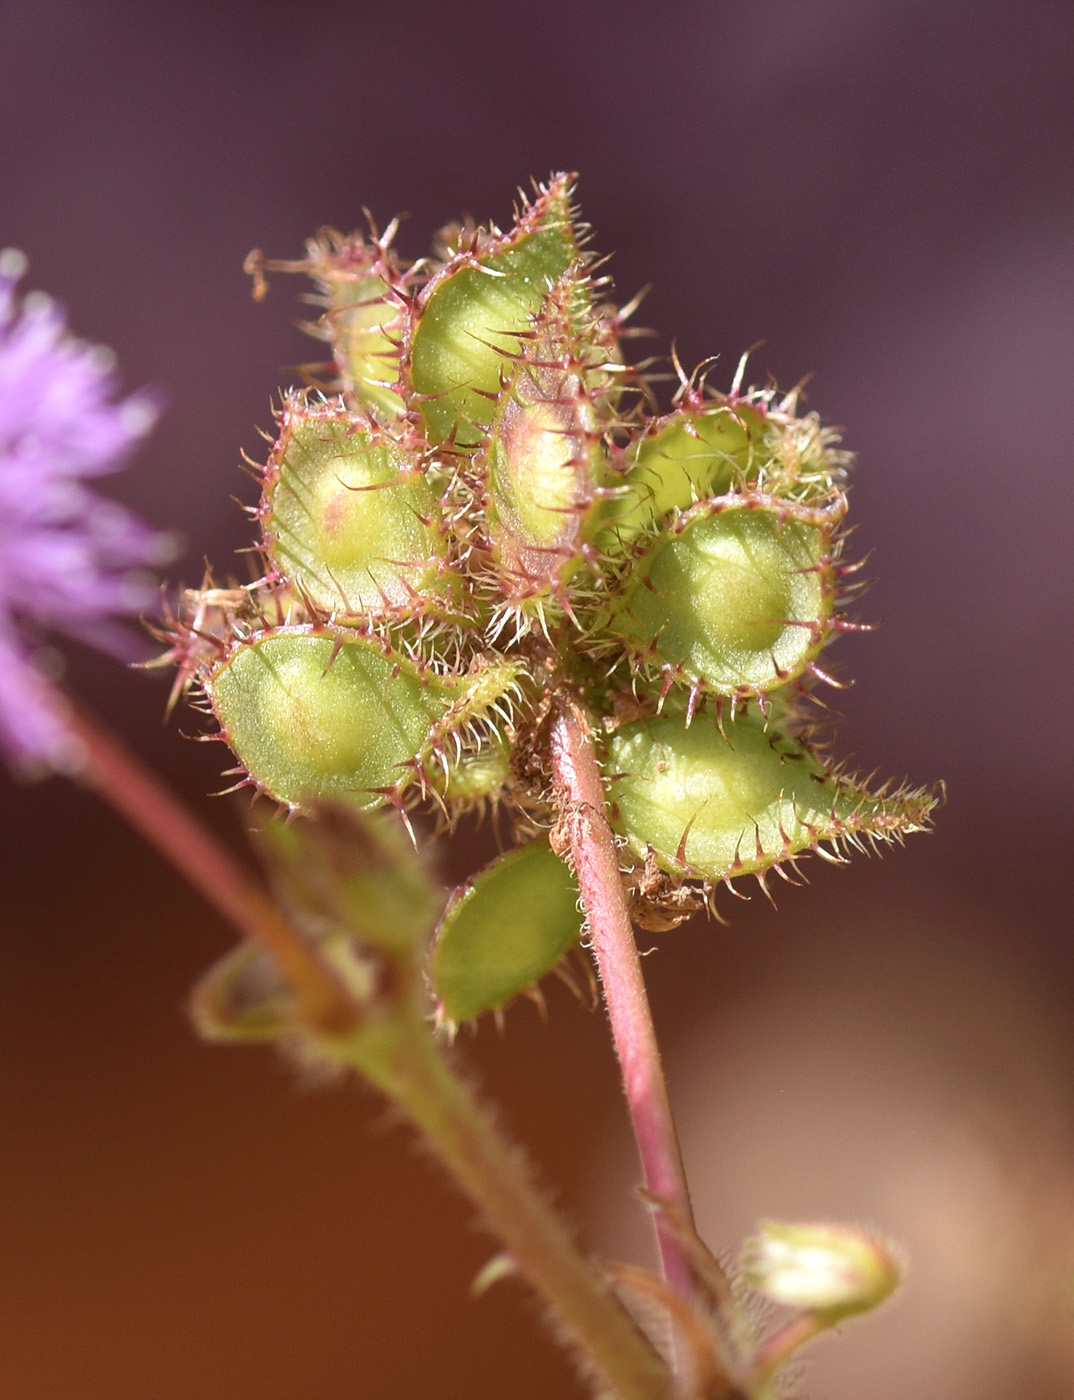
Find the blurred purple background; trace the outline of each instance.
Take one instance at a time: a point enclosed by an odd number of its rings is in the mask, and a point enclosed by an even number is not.
[[[735,907],[731,928],[689,925],[647,962],[704,1230],[715,1247],[733,1247],[760,1214],[861,1219],[902,1238],[918,1268],[890,1312],[819,1348],[806,1376],[811,1394],[980,1400],[1074,1395],[1074,1318],[1061,1290],[1074,1265],[1074,945],[1070,919],[1072,526],[1070,386],[1074,378],[1074,11],[1067,0],[922,0],[515,6],[196,4],[139,7],[116,0],[7,0],[0,10],[0,241],[30,255],[29,280],[65,302],[76,332],[114,347],[130,385],[160,385],[171,407],[146,451],[114,491],[189,543],[172,581],[198,582],[205,557],[225,571],[250,532],[231,496],[254,500],[238,450],[259,454],[274,391],[316,348],[294,329],[297,284],[275,279],[267,304],[254,305],[240,263],[251,246],[294,257],[316,227],[408,212],[399,246],[417,257],[433,229],[462,211],[506,222],[516,186],[561,168],[581,171],[580,198],[624,300],[652,281],[641,319],[689,365],[718,351],[717,384],[758,339],[751,370],[789,385],[809,374],[808,399],[859,454],[851,510],[878,579],[862,610],[883,629],[842,643],[835,656],[854,679],[840,748],[864,768],[950,785],[934,836],[840,872],[813,862],[812,889]],[[2,779],[5,877],[0,952],[0,1392],[26,1400],[254,1400],[581,1395],[514,1285],[472,1302],[466,1285],[492,1249],[465,1209],[367,1093],[302,1089],[267,1053],[199,1046],[182,1016],[185,988],[232,936],[108,811],[57,782],[22,788]],[[601,1020],[553,991],[548,1026],[521,1005],[501,1038],[487,1026],[465,1050],[596,1249],[611,1256],[647,1247],[627,1194],[634,1175]],[[198,721],[160,722],[168,681],[71,654],[71,683],[232,840],[243,808],[211,801],[224,751],[180,740]]]

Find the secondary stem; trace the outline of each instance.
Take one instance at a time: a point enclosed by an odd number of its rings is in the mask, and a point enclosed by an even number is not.
[[[344,1033],[354,1026],[357,1012],[340,978],[292,928],[261,889],[167,787],[123,745],[84,710],[72,704],[64,717],[66,726],[79,743],[78,762],[69,775],[97,792],[176,868],[179,873],[244,936],[271,955],[297,994],[307,1023],[325,1032]]]
[[[618,1400],[671,1400],[667,1369],[602,1280],[578,1253],[562,1223],[533,1187],[517,1155],[495,1129],[469,1091],[445,1063],[420,1015],[404,1019],[393,1055],[363,1053],[370,1040],[355,1024],[359,1012],[335,972],[300,938],[257,885],[155,775],[86,712],[72,707],[64,719],[81,750],[70,774],[103,797],[242,933],[272,955],[299,997],[306,1022],[337,1057],[353,1064],[394,1100],[426,1135],[438,1156],[507,1247],[520,1270],[554,1309],[558,1323],[591,1370],[613,1386]]]
[[[581,1257],[559,1218],[535,1188],[517,1151],[501,1136],[471,1092],[448,1065],[424,1023],[415,1015],[413,1024],[398,1026],[400,1038],[387,1054],[383,1044],[370,1045],[363,1033],[330,1047],[331,1054],[355,1066],[397,1103],[424,1134],[440,1159],[506,1247],[515,1265],[553,1309],[558,1329],[603,1385],[611,1385],[618,1400],[671,1400],[671,1381],[663,1362],[635,1326],[606,1283]]]
[[[671,1110],[613,836],[606,814],[605,792],[584,717],[571,699],[561,696],[553,719],[550,743],[553,775],[561,817],[569,838],[571,855],[599,973],[646,1187],[653,1197],[670,1205],[670,1221],[657,1206],[653,1221],[665,1280],[682,1297],[691,1298],[695,1291],[693,1273],[681,1243],[681,1229],[693,1229],[692,1211],[678,1139]]]

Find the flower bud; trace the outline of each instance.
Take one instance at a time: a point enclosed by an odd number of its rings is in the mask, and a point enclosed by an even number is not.
[[[830,1324],[874,1308],[891,1296],[901,1280],[901,1266],[892,1247],[875,1235],[843,1226],[762,1222],[758,1236],[747,1244],[742,1260],[743,1275],[748,1286],[775,1302],[790,1307],[823,1313]]]

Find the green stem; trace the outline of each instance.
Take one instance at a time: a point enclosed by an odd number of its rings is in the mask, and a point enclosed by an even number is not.
[[[565,1335],[589,1374],[621,1400],[671,1400],[671,1381],[665,1366],[602,1279],[579,1254],[562,1222],[535,1188],[519,1154],[495,1128],[473,1094],[450,1067],[418,1012],[405,1012],[379,1032],[371,1027],[349,1038],[321,1044],[335,1058],[358,1069],[400,1107],[425,1136],[438,1157],[507,1248],[515,1265],[552,1308],[560,1335]]]

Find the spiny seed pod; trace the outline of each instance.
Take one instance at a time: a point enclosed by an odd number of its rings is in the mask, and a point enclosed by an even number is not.
[[[439,675],[421,667],[404,655],[384,650],[379,641],[325,627],[292,625],[253,635],[234,648],[224,661],[204,676],[205,692],[230,745],[256,784],[279,801],[298,808],[316,799],[349,799],[367,809],[397,798],[410,784],[423,781],[424,767],[482,720],[515,684],[518,668],[509,662],[490,662],[472,675]]]
[[[317,337],[331,342],[340,388],[351,407],[363,409],[389,423],[401,417],[405,404],[394,388],[399,375],[400,342],[405,321],[404,309],[417,277],[402,270],[391,248],[397,225],[393,222],[382,237],[374,234],[371,243],[357,232],[345,237],[334,229],[325,229],[307,243],[307,258],[295,261],[266,260],[258,250],[248,256],[246,268],[255,278],[255,294],[259,299],[265,294],[265,271],[304,272],[315,282],[319,293],[313,299],[326,309],[319,322],[306,328]]]
[[[861,837],[885,839],[923,828],[934,800],[924,792],[870,793],[855,782],[830,771],[800,742],[771,731],[760,716],[749,714],[720,724],[703,709],[689,726],[682,715],[654,716],[624,725],[608,739],[604,767],[611,797],[611,822],[639,859],[651,852],[662,869],[676,875],[713,882],[775,868],[810,849],[824,854],[822,842],[837,850],[842,842],[859,846]]]
[[[504,379],[481,458],[486,494],[485,515],[495,567],[503,597],[512,601],[561,590],[567,578],[582,561],[585,522],[594,504],[604,462],[597,411],[587,392],[585,348],[575,338],[568,313],[576,279],[568,276],[546,295],[525,349],[504,369]]]
[[[445,606],[453,589],[436,494],[420,462],[376,423],[336,401],[314,403],[291,394],[280,416],[280,434],[265,469],[264,497],[259,512],[264,532],[264,550],[275,574],[286,579],[317,610],[338,617],[411,615],[436,605]]]
[[[698,505],[681,516],[632,562],[625,590],[613,605],[606,628],[639,664],[690,686],[693,691],[729,696],[759,695],[799,677],[824,644],[834,604],[833,534],[843,515],[844,499],[837,495],[824,510],[812,510],[769,496],[729,494]]]
[[[762,410],[748,402],[700,403],[696,408],[683,409],[653,422],[622,456],[623,484],[604,511],[604,527],[622,546],[700,500],[718,496],[755,480],[766,460],[766,439],[771,435]]]
[[[798,408],[797,394],[742,387],[742,365],[726,395],[684,375],[672,412],[652,416],[653,390],[622,355],[622,321],[585,248],[587,233],[571,205],[572,179],[559,174],[520,207],[508,232],[460,224],[433,258],[408,266],[391,252],[391,236],[319,234],[298,263],[250,262],[262,291],[264,268],[306,272],[325,310],[313,332],[329,342],[338,376],[330,391],[287,393],[256,511],[265,576],[247,589],[193,593],[171,639],[184,684],[194,681],[241,766],[242,781],[314,821],[326,798],[360,808],[426,806],[450,821],[473,807],[494,806],[528,843],[560,818],[547,718],[573,705],[597,745],[633,911],[646,928],[671,928],[724,881],[925,827],[933,798],[917,791],[867,791],[801,738],[822,651],[844,629],[854,564],[842,562],[845,458],[832,431]],[[543,972],[577,936],[574,884],[546,841],[505,856],[458,895],[442,922],[432,976],[442,1016],[455,1021],[499,1006]]]
[[[560,175],[525,212],[508,235],[488,234],[463,245],[427,284],[407,340],[406,369],[431,441],[466,449],[478,446],[492,417],[492,406],[500,392],[504,358],[518,355],[545,296],[580,258],[580,243],[570,210],[570,179]],[[578,296],[584,298],[584,287],[579,279]]]

